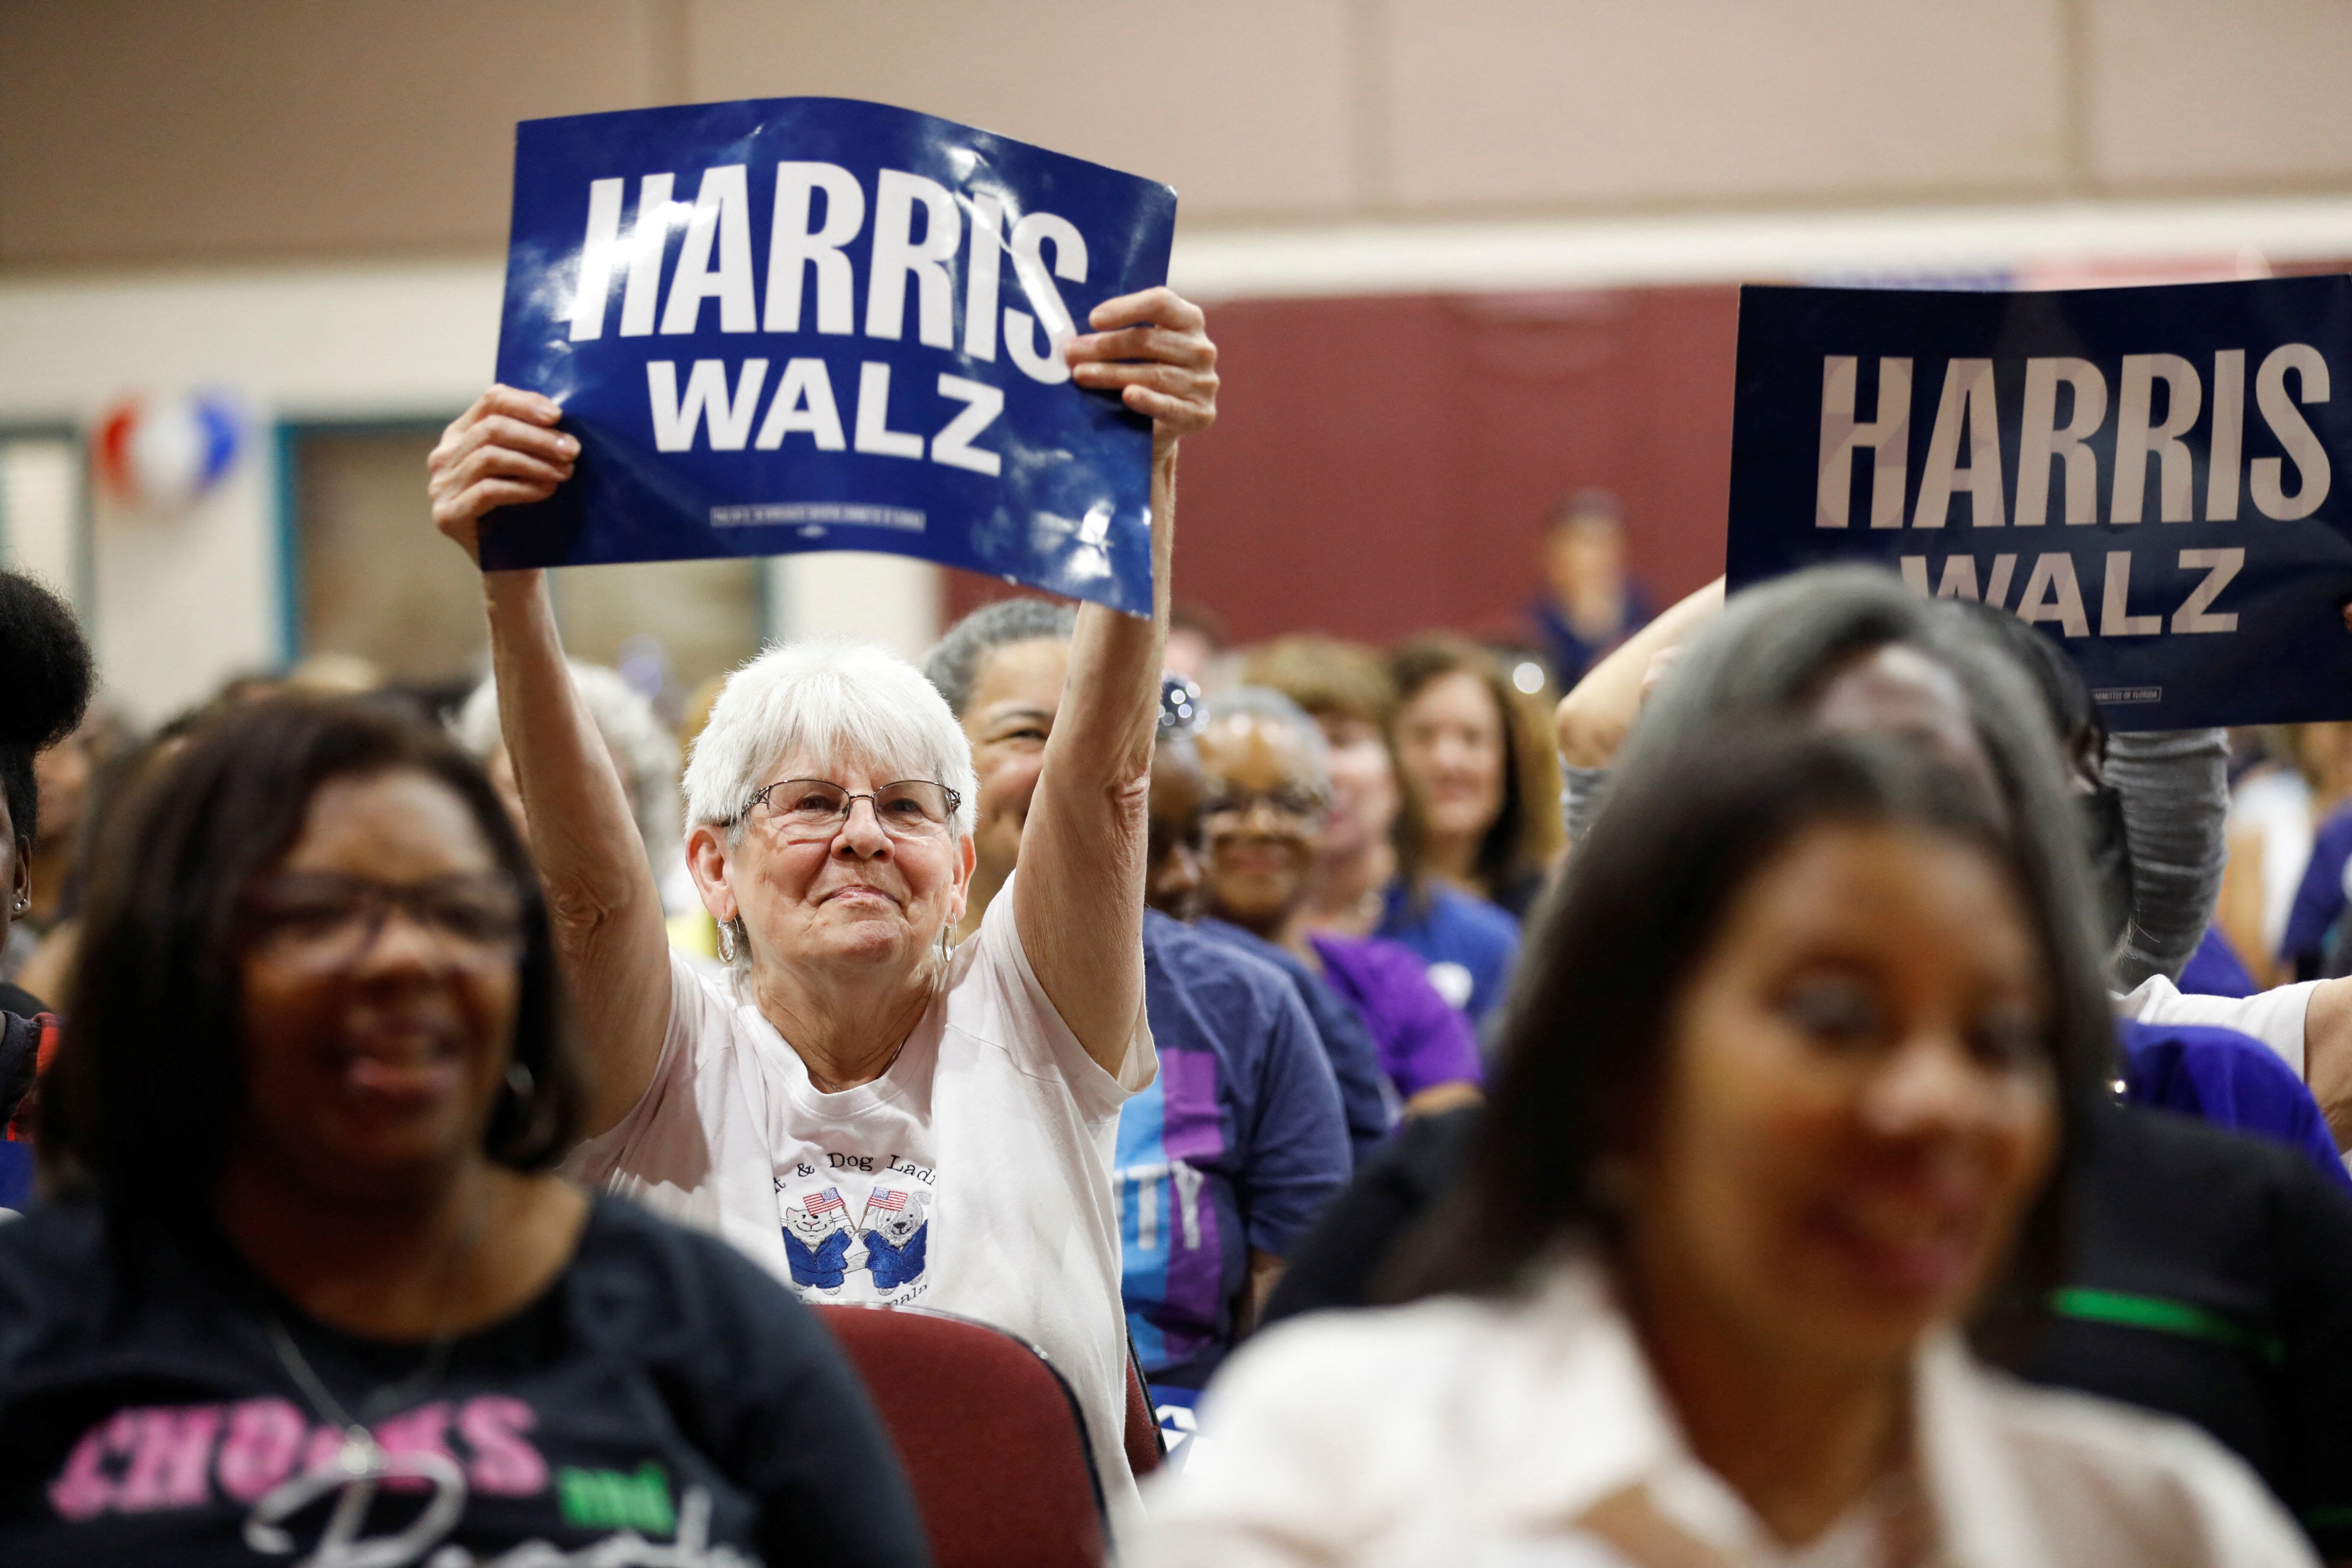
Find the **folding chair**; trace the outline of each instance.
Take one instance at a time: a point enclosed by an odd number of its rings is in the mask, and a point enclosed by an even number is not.
[[[929,1310],[819,1307],[818,1316],[841,1342],[866,1384],[908,1474],[938,1568],[1100,1568],[1107,1540],[1102,1488],[1093,1462],[1084,1416],[1066,1382],[1034,1344],[987,1324]]]

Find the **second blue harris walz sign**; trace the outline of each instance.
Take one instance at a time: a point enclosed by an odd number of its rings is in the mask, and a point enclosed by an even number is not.
[[[2071,653],[2116,730],[2352,718],[2352,639],[2341,610],[2352,595],[2352,278],[2314,277],[2262,281],[2011,294],[1748,287],[1741,293],[1727,573],[1732,587],[1822,562],[1867,560],[1897,571],[1917,592],[1994,604],[2036,626]]]

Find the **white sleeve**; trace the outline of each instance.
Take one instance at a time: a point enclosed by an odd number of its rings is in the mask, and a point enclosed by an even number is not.
[[[2182,994],[2163,975],[2152,976],[2128,994],[2113,999],[2117,1015],[2146,1024],[2213,1025],[2234,1029],[2263,1042],[2302,1077],[2305,1071],[2305,1023],[2311,993],[2320,982],[2312,981],[2279,987],[2242,999]]]
[[[1380,1379],[1366,1377],[1364,1362],[1335,1351],[1360,1337],[1324,1314],[1272,1329],[1226,1362],[1201,1411],[1201,1426],[1182,1469],[1164,1469],[1145,1492],[1149,1528],[1122,1550],[1128,1568],[1318,1568],[1354,1561],[1387,1521],[1366,1517],[1363,1471],[1379,1467],[1360,1439],[1372,1412],[1361,1407],[1360,1392]]]
[[[648,1165],[657,1166],[673,1182],[683,1169],[696,1165],[695,1150],[708,1163],[694,1082],[699,1054],[697,1042],[712,1025],[703,1015],[716,1005],[698,972],[674,949],[667,953],[671,969],[671,1007],[660,1057],[644,1094],[615,1126],[576,1145],[562,1165],[563,1174],[587,1186],[612,1182],[616,1177],[642,1175]],[[673,1128],[685,1135],[672,1138]]]
[[[1114,1117],[1127,1100],[1152,1083],[1157,1072],[1156,1048],[1141,1004],[1116,1074],[1105,1070],[1088,1053],[1051,1001],[1034,972],[1016,920],[1013,889],[1017,872],[998,891],[971,942],[976,950],[965,985],[978,988],[951,999],[950,1021],[1000,1043],[1029,1073],[1055,1075],[1066,1081],[1089,1118]]]

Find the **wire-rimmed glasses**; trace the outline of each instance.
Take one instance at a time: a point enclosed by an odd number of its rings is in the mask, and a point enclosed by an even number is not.
[[[944,785],[929,780],[904,780],[885,784],[869,793],[856,793],[828,780],[790,779],[769,784],[751,795],[743,814],[746,818],[758,817],[769,831],[790,842],[829,840],[841,831],[858,800],[869,801],[877,823],[892,837],[910,840],[944,834],[961,803],[959,793]]]

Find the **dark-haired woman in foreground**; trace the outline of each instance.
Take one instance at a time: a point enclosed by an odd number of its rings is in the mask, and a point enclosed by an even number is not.
[[[1953,1564],[1979,1568],[2311,1563],[2307,1543],[2241,1463],[2195,1431],[2079,1396],[2023,1390],[1980,1368],[1960,1332],[2011,1330],[2055,1277],[2058,1172],[2095,1095],[2109,1028],[2075,867],[2021,852],[1975,778],[1879,742],[1782,735],[1657,749],[1630,765],[1571,869],[1565,900],[1527,952],[1531,967],[1468,1194],[1421,1269],[1424,1288],[1478,1293],[1285,1326],[1240,1353],[1211,1392],[1199,1456],[1156,1500],[1150,1566],[1429,1563]]]
[[[44,1155],[79,1192],[0,1232],[0,1563],[470,1564],[518,1551],[533,1563],[924,1562],[919,1528],[887,1441],[832,1341],[778,1286],[728,1249],[546,1174],[572,1133],[574,1094],[544,912],[529,862],[488,780],[443,738],[350,705],[278,701],[231,714],[142,784],[97,871],[71,999],[73,1025],[43,1109]]]

